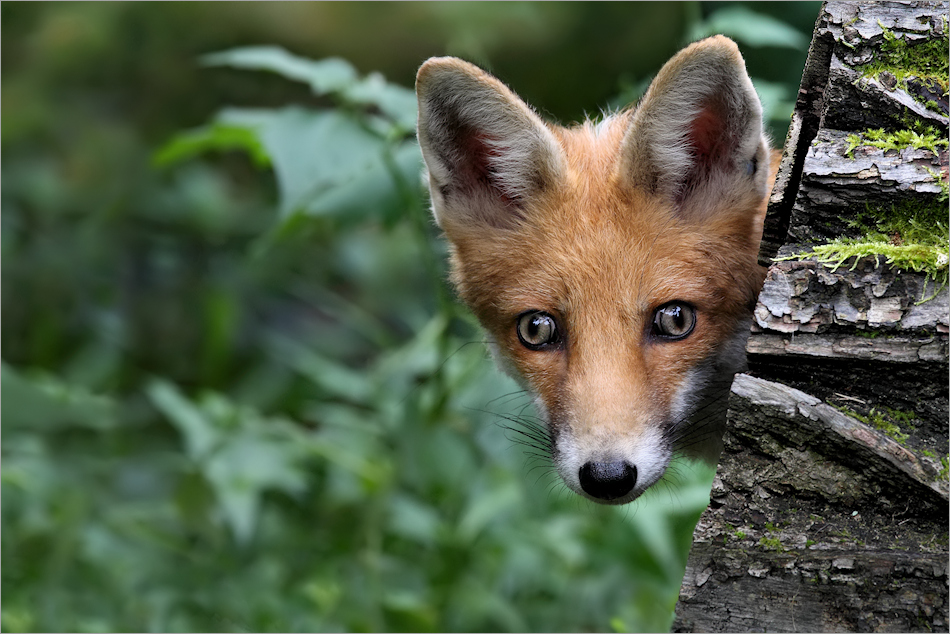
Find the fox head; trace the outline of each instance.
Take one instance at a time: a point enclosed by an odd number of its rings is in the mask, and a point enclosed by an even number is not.
[[[419,69],[416,86],[419,107],[418,136],[427,170],[435,219],[451,243],[451,281],[487,331],[498,363],[532,393],[545,424],[540,430],[560,477],[569,488],[594,501],[612,504],[628,503],[660,479],[675,452],[718,460],[726,399],[734,373],[742,368],[751,312],[765,272],[756,263],[767,192],[769,149],[762,130],[761,107],[735,43],[720,35],[690,45],[665,64],[636,108],[569,129],[545,123],[505,85],[479,68],[456,58],[431,58]]]

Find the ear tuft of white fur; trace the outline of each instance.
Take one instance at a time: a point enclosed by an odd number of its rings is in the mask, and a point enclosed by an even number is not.
[[[632,185],[663,196],[681,206],[700,195],[711,200],[746,183],[764,196],[768,169],[768,144],[763,134],[761,106],[736,43],[723,36],[715,36],[697,42],[682,50],[661,69],[634,114],[623,143],[622,176]]]
[[[524,201],[555,184],[563,169],[562,151],[552,133],[535,113],[501,82],[475,66],[455,57],[430,58],[422,66],[417,74],[416,89],[419,106],[418,137],[428,172],[435,216],[439,225],[481,223],[503,228],[519,217]]]

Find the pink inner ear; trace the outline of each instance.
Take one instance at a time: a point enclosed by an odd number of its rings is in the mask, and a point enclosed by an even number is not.
[[[502,152],[495,141],[494,137],[478,132],[469,131],[459,135],[458,144],[458,160],[456,164],[454,175],[460,187],[470,195],[488,195],[493,199],[507,206],[517,205],[518,201],[505,192],[499,180],[498,174],[493,170],[491,158],[500,156]]]
[[[689,139],[696,161],[695,168],[703,174],[715,165],[727,162],[731,165],[732,159],[732,154],[735,149],[735,140],[728,130],[726,119],[721,108],[716,104],[706,104],[695,117],[691,123],[689,131]]]

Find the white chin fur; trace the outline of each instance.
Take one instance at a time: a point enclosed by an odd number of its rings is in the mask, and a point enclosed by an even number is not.
[[[662,477],[672,457],[672,451],[664,440],[660,431],[655,429],[648,429],[634,436],[598,439],[590,443],[580,443],[569,432],[562,433],[557,437],[556,447],[555,464],[560,477],[569,488],[580,495],[597,502],[615,505],[624,504],[635,500]],[[635,487],[626,495],[615,499],[605,500],[589,496],[581,486],[579,476],[580,468],[586,463],[592,461],[614,461],[623,460],[636,467],[637,477]]]

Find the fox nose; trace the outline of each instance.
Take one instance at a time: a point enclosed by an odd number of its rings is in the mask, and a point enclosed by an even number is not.
[[[601,500],[612,500],[628,494],[635,487],[637,476],[636,467],[626,462],[622,461],[598,462],[587,462],[579,468],[579,478],[582,489],[591,496]]]

